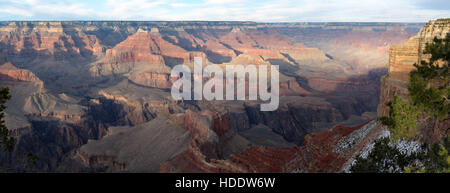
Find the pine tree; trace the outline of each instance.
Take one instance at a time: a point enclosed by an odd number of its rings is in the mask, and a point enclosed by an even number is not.
[[[423,53],[432,55],[428,61],[421,61],[421,65],[415,64],[416,69],[410,72],[410,83],[408,88],[412,104],[422,109],[424,112],[441,120],[447,117],[450,110],[449,100],[450,96],[450,74],[449,70],[450,54],[450,34],[448,34],[444,39],[434,38],[433,42],[426,45]]]
[[[412,139],[418,134],[417,127],[417,121],[422,117],[433,117],[441,120],[448,119],[448,115],[450,110],[449,102],[450,94],[450,76],[449,72],[450,54],[450,33],[444,39],[434,38],[433,42],[426,44],[423,54],[430,54],[429,60],[414,65],[416,69],[410,72],[410,82],[408,86],[409,96],[409,100],[406,101],[398,96],[394,96],[393,100],[387,103],[390,108],[389,116],[380,118],[381,122],[388,127],[392,134],[392,140],[395,141],[401,139],[408,140]],[[355,159],[356,163],[351,167],[350,171],[355,172],[419,172],[417,173],[428,172],[437,173],[441,172],[450,173],[450,143],[447,137],[429,147],[425,147],[426,151],[409,155],[401,152],[390,144],[389,139],[381,139],[375,141],[374,148],[365,159],[359,156]]]
[[[14,151],[15,140],[13,136],[11,136],[9,131],[5,124],[4,117],[4,110],[7,108],[6,103],[11,97],[8,86],[3,88],[0,88],[0,151],[10,152],[10,153]],[[26,152],[24,153],[23,153],[25,165],[26,168],[30,168],[34,167],[39,159],[39,157],[31,152]],[[8,168],[0,168],[1,170],[20,171],[23,169],[16,170],[18,169]]]
[[[13,137],[9,135],[9,131],[5,124],[4,117],[4,112],[3,112],[7,107],[5,104],[11,97],[8,86],[0,89],[0,148],[1,148],[5,151],[12,152],[14,147],[14,139]]]

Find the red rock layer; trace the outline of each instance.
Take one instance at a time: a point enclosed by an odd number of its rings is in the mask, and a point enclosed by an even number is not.
[[[134,34],[130,36],[125,40],[117,45],[111,50],[107,50],[106,57],[111,58],[118,62],[145,62],[150,64],[161,65],[165,64],[163,56],[182,59],[187,62],[191,56],[189,52],[182,48],[167,41],[158,33],[150,32],[140,30]]]
[[[288,95],[292,93],[300,95],[308,95],[312,93],[308,91],[300,86],[297,81],[292,79],[284,82],[280,82],[280,94],[281,96]]]
[[[8,55],[22,55],[26,54],[28,56],[52,56],[57,59],[60,58],[81,56],[98,55],[102,54],[105,49],[101,44],[99,39],[94,35],[87,35],[83,33],[69,34],[64,31],[61,22],[38,22],[30,26],[26,24],[17,25],[13,22],[8,26],[2,28],[2,31],[8,31],[11,33],[1,33],[0,36],[0,51]]]
[[[335,147],[339,140],[348,135],[354,131],[359,129],[367,123],[365,123],[355,127],[347,127],[338,125],[329,130],[324,131],[319,133],[311,134],[305,136],[305,142],[303,147],[302,145],[302,150],[301,157],[297,163],[296,167],[301,168],[303,172],[311,172],[315,173],[320,172],[337,172],[341,169],[343,165],[349,158],[333,151],[334,146]]]
[[[0,80],[4,80],[21,81],[40,81],[40,79],[34,75],[31,71],[23,69],[19,69],[9,62],[6,62],[0,66]]]
[[[170,77],[170,74],[166,73],[150,72],[142,72],[134,75],[129,78],[132,81],[137,84],[138,84],[151,87],[162,88],[171,88],[172,84],[175,80],[175,79]]]
[[[192,143],[188,150],[180,154],[174,158],[160,165],[160,172],[248,172],[257,173],[280,172],[293,172],[297,171],[306,172],[338,172],[349,158],[333,151],[333,149],[340,139],[359,129],[368,122],[354,127],[336,126],[329,130],[314,134],[310,134],[305,137],[305,144],[301,147],[296,146],[285,148],[270,147],[252,146],[247,148],[244,152],[230,155],[229,159],[225,160],[212,159],[208,159],[202,153],[199,148]]]
[[[399,96],[406,100],[408,99],[409,94],[408,92],[409,72],[415,69],[414,64],[426,59],[427,61],[430,56],[429,54],[422,54],[426,44],[432,41],[435,37],[444,38],[450,31],[450,19],[440,19],[438,20],[428,22],[420,31],[417,35],[411,38],[405,43],[402,45],[395,45],[391,46],[389,54],[389,64],[388,75],[384,76],[381,81],[381,86],[380,101],[378,105],[377,112],[379,117],[386,116],[389,114],[389,107],[387,103],[392,100],[394,96]],[[420,140],[428,144],[432,144],[440,139],[449,135],[450,130],[448,129],[450,124],[450,119],[445,119],[440,121],[432,117],[430,117],[424,120],[418,120],[418,130],[420,134],[418,136]]]

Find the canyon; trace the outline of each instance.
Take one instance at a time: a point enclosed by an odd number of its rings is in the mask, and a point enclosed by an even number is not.
[[[405,84],[413,63],[422,59],[420,48],[434,36],[448,33],[448,21],[437,20],[427,24],[417,23],[274,23],[190,21],[186,22],[94,21],[35,22],[17,21],[0,23],[0,86],[9,86],[12,97],[5,112],[5,122],[12,135],[16,137],[15,153],[0,152],[0,166],[28,172],[334,172],[345,171],[353,158],[385,130],[375,119],[387,112],[384,103],[397,93],[407,96]],[[280,105],[276,111],[260,111],[260,101],[207,101],[173,100],[169,91],[176,79],[169,76],[174,65],[183,64],[192,67],[196,57],[200,57],[204,65],[279,65],[280,77]],[[22,169],[22,152],[33,152],[40,158],[35,168]],[[440,136],[445,130],[436,130],[432,135]],[[407,42],[403,47],[393,45]]]

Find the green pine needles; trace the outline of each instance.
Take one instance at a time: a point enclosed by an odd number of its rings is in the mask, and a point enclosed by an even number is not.
[[[382,117],[381,120],[384,125],[387,125],[392,134],[392,138],[397,141],[397,140],[402,139],[409,140],[413,138],[418,134],[417,125],[417,120],[420,113],[419,108],[406,102],[406,101],[397,96],[395,96],[393,100],[387,104],[390,108],[389,117]]]
[[[351,172],[404,172],[408,173],[413,172],[421,173],[426,172],[439,173],[443,172],[447,173],[450,172],[450,145],[448,137],[444,136],[442,140],[429,147],[424,144],[423,151],[415,152],[408,154],[399,150],[394,144],[399,140],[404,140],[406,141],[414,139],[418,134],[417,124],[422,118],[432,117],[441,121],[447,119],[450,109],[449,105],[450,91],[450,76],[449,72],[450,54],[450,33],[444,39],[436,38],[430,43],[427,43],[423,53],[431,56],[428,62],[422,60],[420,64],[414,64],[416,69],[410,72],[410,82],[408,86],[409,95],[409,99],[405,100],[398,96],[394,96],[393,100],[386,104],[391,108],[388,116],[380,118],[381,122],[388,127],[392,135],[392,139],[384,138],[375,141],[374,148],[365,159],[360,156],[356,156],[355,163],[350,169]]]
[[[431,57],[428,62],[422,60],[420,65],[414,64],[417,69],[410,72],[410,83],[408,87],[412,104],[418,107],[430,116],[434,116],[440,120],[446,119],[450,110],[449,102],[450,94],[450,86],[449,82],[450,78],[449,66],[450,58],[450,36],[448,33],[445,39],[434,38],[432,44],[427,44],[424,51],[424,54],[431,54]]]
[[[393,135],[393,140],[403,139],[408,140],[413,138],[418,134],[416,126],[420,117],[433,117],[442,120],[448,117],[450,109],[449,101],[450,95],[450,86],[449,82],[450,78],[449,70],[450,54],[450,35],[448,34],[444,39],[434,38],[433,43],[427,43],[423,53],[432,55],[428,61],[421,61],[421,65],[415,64],[416,69],[410,72],[410,82],[408,86],[409,96],[409,101],[405,101],[397,96],[387,104],[390,108],[389,116],[381,118],[382,123],[388,126]]]
[[[14,138],[9,135],[9,131],[5,124],[4,117],[4,112],[3,112],[7,107],[5,104],[11,97],[8,86],[0,89],[0,148],[3,148],[4,151],[12,152],[14,148]]]

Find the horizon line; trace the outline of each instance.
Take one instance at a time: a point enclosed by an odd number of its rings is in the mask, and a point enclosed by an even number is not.
[[[126,20],[77,20],[79,19],[67,20],[64,19],[60,20],[0,20],[0,22],[212,22],[245,23],[256,23],[267,24],[290,23],[408,23],[413,24],[426,23],[430,21],[434,21],[444,19],[450,19],[450,18],[442,18],[440,19],[432,19],[425,22],[419,22],[397,21],[279,21],[273,22],[269,21],[263,22],[265,21],[258,21],[236,20],[134,20],[130,19]]]

